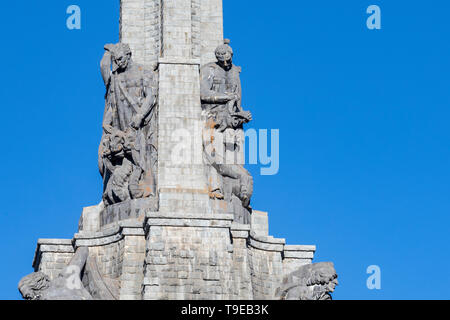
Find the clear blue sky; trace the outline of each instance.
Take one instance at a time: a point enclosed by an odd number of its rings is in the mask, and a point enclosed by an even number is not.
[[[250,168],[255,178],[254,207],[270,213],[270,234],[285,238],[289,244],[317,244],[316,261],[334,261],[340,277],[334,299],[449,299],[450,275],[449,231],[450,195],[450,81],[449,2],[444,0],[426,1],[407,0],[283,1],[258,1],[224,0],[225,36],[232,39],[236,64],[243,66],[242,79],[245,105],[253,112],[254,120],[250,126],[257,129],[280,129],[280,173],[274,176],[260,176],[257,165]],[[103,53],[103,43],[118,42],[119,1],[104,0],[10,1],[3,3],[0,21],[2,32],[2,75],[0,79],[2,114],[0,133],[2,137],[0,231],[0,299],[16,299],[20,297],[16,288],[20,277],[32,272],[31,263],[38,238],[71,238],[76,229],[82,207],[97,204],[101,197],[101,181],[97,168],[97,150],[100,138],[104,101],[104,88],[99,72],[99,61]],[[75,3],[82,8],[82,30],[73,32],[66,28],[66,7]],[[382,30],[372,32],[366,28],[366,8],[372,4],[380,5],[382,12]],[[372,292],[366,288],[366,267],[379,264],[382,272],[382,290]]]

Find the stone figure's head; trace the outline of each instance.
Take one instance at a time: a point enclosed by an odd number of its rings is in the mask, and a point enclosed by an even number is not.
[[[282,286],[278,290],[277,295],[283,300],[331,300],[331,293],[334,292],[336,286],[338,285],[337,276],[333,263],[327,262],[322,263],[310,264],[301,267],[296,271],[292,273],[284,279]]]
[[[50,280],[44,273],[40,272],[35,272],[28,275],[21,279],[19,283],[18,288],[24,299],[29,300],[40,300],[43,292],[49,288]]]
[[[229,44],[230,44],[230,40],[225,38],[224,43],[224,44],[217,47],[215,51],[215,54],[217,59],[220,66],[226,70],[227,70],[231,69],[232,65],[233,51]]]
[[[312,290],[314,300],[331,300],[331,294],[335,289],[338,284],[337,276],[333,263],[327,262],[323,263],[319,263],[312,265],[316,267],[311,269],[310,274],[310,278],[307,284]]]
[[[113,63],[113,71],[120,70],[125,70],[128,66],[131,60],[132,53],[130,48],[128,44],[119,43],[115,45],[111,51]]]

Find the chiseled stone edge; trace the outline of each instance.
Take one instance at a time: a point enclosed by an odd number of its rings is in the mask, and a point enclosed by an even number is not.
[[[230,214],[214,214],[192,213],[169,213],[151,212],[146,214],[146,227],[157,226],[187,227],[197,227],[220,228],[230,228],[234,219],[234,216]]]
[[[71,239],[38,239],[38,240],[33,259],[32,266],[36,271],[37,265],[40,260],[41,255],[45,252],[68,253],[74,253],[73,240]]]
[[[230,232],[233,238],[235,238],[248,239],[251,228],[251,226],[246,224],[244,224],[232,223],[230,230]]]
[[[82,232],[75,234],[74,239],[75,247],[88,246],[102,246],[106,245],[122,240],[124,236],[141,236],[145,235],[143,222],[133,219],[118,222],[109,228],[98,232]]]
[[[85,247],[102,246],[117,242],[123,239],[123,234],[119,231],[118,233],[110,236],[108,236],[101,238],[95,238],[89,239],[84,238],[77,239],[75,236],[75,246],[76,248],[81,247]]]
[[[121,221],[118,223],[121,230],[121,233],[125,236],[144,236],[145,234],[145,230],[144,232],[145,225],[143,221],[139,219],[128,219],[130,220],[125,220]]]
[[[285,251],[310,251],[315,252],[317,248],[316,247],[315,245],[285,245]]]
[[[316,250],[316,246],[314,245],[285,245],[284,252],[284,256],[285,258],[298,259],[313,259]]]
[[[270,251],[283,252],[284,250],[285,243],[285,239],[280,239],[269,236],[264,236],[256,235],[255,232],[251,231],[250,236],[248,240],[248,244],[252,247],[258,249],[266,251]]]

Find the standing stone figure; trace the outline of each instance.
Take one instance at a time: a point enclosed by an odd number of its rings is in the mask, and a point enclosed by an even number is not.
[[[155,106],[157,101],[156,78],[154,72],[146,70],[141,66],[132,61],[130,48],[127,44],[118,43],[105,45],[105,53],[101,62],[101,72],[107,91],[103,127],[104,132],[99,150],[99,168],[104,181],[104,190],[103,199],[106,206],[134,199],[156,197],[157,139],[156,127],[157,123]]]
[[[233,50],[229,45],[230,41],[226,39],[215,51],[217,61],[205,65],[201,70],[201,95],[202,107],[206,120],[206,126],[203,138],[204,150],[206,162],[210,167],[208,179],[210,197],[214,199],[223,199],[228,202],[232,203],[235,197],[239,199],[243,208],[250,210],[250,201],[253,191],[253,180],[250,174],[243,166],[243,144],[244,140],[243,125],[253,119],[251,113],[242,109],[241,102],[241,87],[240,76],[241,68],[232,64]]]

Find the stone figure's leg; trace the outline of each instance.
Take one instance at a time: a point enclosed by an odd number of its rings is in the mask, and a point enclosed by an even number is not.
[[[206,171],[207,175],[208,185],[209,190],[209,195],[211,199],[224,199],[223,182],[223,177],[219,173],[216,168],[216,164],[221,161],[221,157],[220,150],[218,141],[221,141],[222,135],[212,128],[208,123],[208,122],[203,132],[204,160],[207,165]]]
[[[253,179],[250,173],[242,166],[234,165],[229,168],[234,172],[237,177],[237,181],[234,185],[233,192],[242,202],[243,206],[247,208],[250,204],[250,200],[253,193]]]
[[[144,194],[143,189],[140,185],[140,181],[143,171],[140,167],[136,166],[133,166],[133,170],[130,176],[129,185],[129,189],[131,196],[133,199],[137,199],[142,198]]]
[[[207,168],[208,173],[208,177],[209,189],[210,197],[216,199],[224,199],[223,181],[223,177],[219,175],[215,168],[213,166],[209,166],[208,170]]]
[[[130,199],[130,195],[128,187],[129,182],[129,178],[132,171],[132,164],[126,159],[124,159],[122,165],[114,171],[111,181],[112,185],[112,194],[116,203],[125,201]]]

